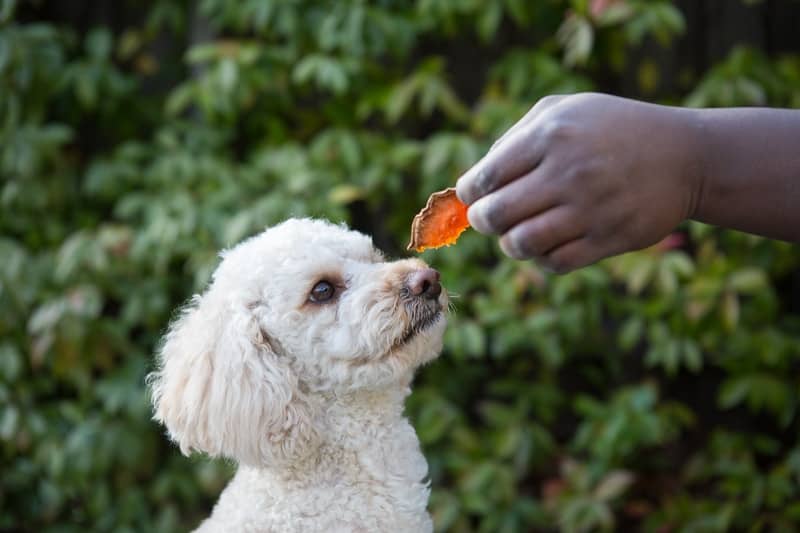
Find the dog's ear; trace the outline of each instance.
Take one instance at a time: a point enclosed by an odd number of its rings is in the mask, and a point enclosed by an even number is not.
[[[297,378],[285,359],[278,355],[265,337],[253,312],[247,305],[231,303],[211,292],[196,296],[170,328],[159,354],[159,368],[148,377],[155,413],[154,418],[166,426],[171,437],[186,455],[197,449],[212,456],[231,457],[244,464],[263,466],[279,464],[299,459],[312,450],[318,441],[313,409],[299,388]]]

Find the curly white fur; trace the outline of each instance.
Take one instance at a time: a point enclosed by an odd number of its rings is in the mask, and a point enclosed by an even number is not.
[[[414,430],[402,414],[414,370],[439,354],[446,322],[447,295],[443,291],[439,299],[424,299],[408,294],[407,277],[427,265],[414,258],[387,263],[365,235],[320,220],[290,219],[226,251],[207,291],[194,297],[169,330],[160,353],[158,370],[149,377],[156,419],[162,423],[185,455],[195,450],[237,460],[239,471],[224,491],[210,516],[197,531],[300,532],[423,532],[433,530],[426,508],[429,494],[426,463]],[[310,291],[322,279],[337,285],[332,301],[318,304],[309,300]]]

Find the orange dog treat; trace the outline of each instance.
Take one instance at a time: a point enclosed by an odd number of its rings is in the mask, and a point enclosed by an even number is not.
[[[455,243],[462,232],[470,226],[467,217],[467,206],[458,199],[455,192],[455,188],[449,188],[432,194],[429,198],[426,205],[413,219],[411,230],[411,241],[406,249],[421,252],[429,248],[437,248]]]

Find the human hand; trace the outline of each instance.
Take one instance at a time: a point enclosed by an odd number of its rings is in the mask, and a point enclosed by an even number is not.
[[[699,168],[693,110],[654,105],[601,94],[588,93],[568,96],[553,96],[542,99],[492,147],[488,154],[457,181],[457,195],[469,206],[468,217],[471,225],[481,233],[501,235],[500,246],[507,255],[517,259],[533,258],[544,267],[559,273],[567,272],[609,256],[645,247],[659,241],[694,212],[699,186]]]

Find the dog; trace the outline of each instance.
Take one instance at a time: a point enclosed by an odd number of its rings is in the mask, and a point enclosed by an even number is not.
[[[157,368],[148,378],[155,416],[184,454],[201,451],[213,457],[227,457],[239,463],[236,474],[221,494],[211,514],[196,532],[415,532],[430,532],[433,528],[427,508],[429,494],[428,467],[415,432],[402,411],[416,369],[439,356],[449,300],[438,273],[416,258],[388,262],[367,236],[342,226],[316,219],[289,219],[225,251],[206,292],[195,296],[171,324],[159,350]]]

